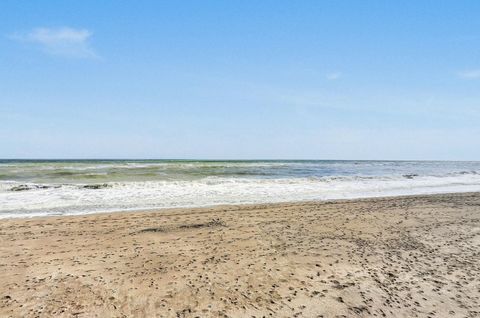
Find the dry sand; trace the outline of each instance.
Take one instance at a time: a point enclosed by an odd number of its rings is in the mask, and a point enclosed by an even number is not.
[[[470,193],[328,202],[282,204],[167,210],[145,213],[115,213],[84,216],[0,220],[0,317],[356,317],[478,317],[480,313],[480,194]]]

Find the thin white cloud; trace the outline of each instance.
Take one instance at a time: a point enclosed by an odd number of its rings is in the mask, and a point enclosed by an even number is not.
[[[458,75],[460,78],[467,79],[480,79],[480,69],[473,69],[469,70],[466,70],[458,73]]]
[[[340,72],[333,72],[326,74],[326,79],[329,80],[336,80],[342,77],[342,73]]]
[[[52,55],[75,58],[97,58],[98,56],[90,44],[89,41],[92,35],[92,32],[86,29],[77,29],[66,27],[60,28],[36,28],[27,32],[21,32],[13,34],[11,38],[17,41],[36,45],[45,53]]]

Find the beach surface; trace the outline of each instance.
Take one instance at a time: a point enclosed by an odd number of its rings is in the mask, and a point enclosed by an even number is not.
[[[480,316],[480,193],[466,193],[339,201],[214,207],[201,208],[22,219],[5,219],[0,221],[0,317],[476,317]]]

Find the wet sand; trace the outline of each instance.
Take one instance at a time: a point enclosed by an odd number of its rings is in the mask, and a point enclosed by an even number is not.
[[[112,213],[81,216],[0,220],[0,317],[480,317],[480,193],[468,193],[341,201],[241,206],[224,206],[208,208],[166,210],[155,212]]]

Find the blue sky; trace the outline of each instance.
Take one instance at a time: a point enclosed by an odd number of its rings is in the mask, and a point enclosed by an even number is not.
[[[410,159],[480,160],[480,1],[109,1],[27,1],[0,1],[0,158],[206,158]]]

